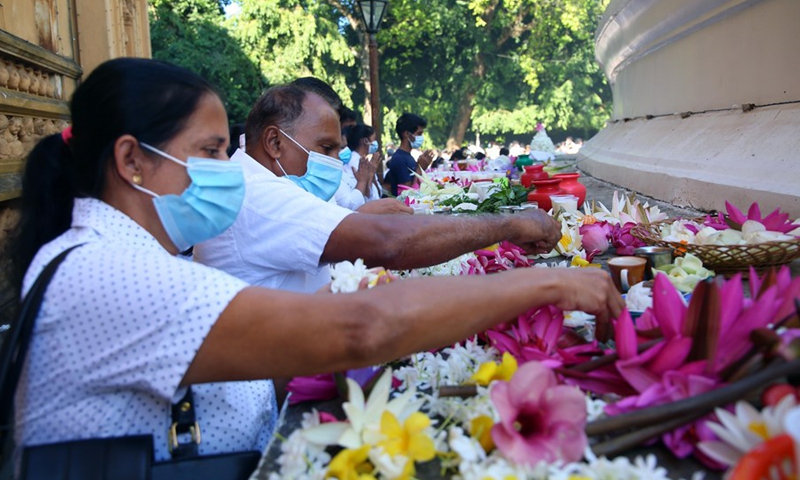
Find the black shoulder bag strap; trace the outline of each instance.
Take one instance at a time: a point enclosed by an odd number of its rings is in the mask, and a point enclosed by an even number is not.
[[[8,427],[12,421],[10,417],[13,405],[16,388],[27,352],[36,318],[40,309],[44,294],[50,281],[61,263],[71,251],[83,244],[69,248],[53,259],[43,270],[22,302],[18,321],[11,325],[2,346],[0,353],[0,421],[4,429]]]

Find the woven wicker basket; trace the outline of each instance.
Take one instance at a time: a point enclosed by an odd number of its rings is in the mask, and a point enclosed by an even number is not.
[[[677,255],[691,253],[701,259],[705,267],[714,271],[718,274],[731,274],[739,272],[747,272],[751,266],[760,271],[773,266],[779,266],[800,258],[800,238],[789,241],[780,241],[751,245],[720,246],[710,245],[685,244],[662,240],[660,234],[661,227],[673,223],[675,219],[648,224],[640,224],[631,229],[631,234],[649,245],[673,248]],[[702,223],[705,218],[697,218],[692,220]]]

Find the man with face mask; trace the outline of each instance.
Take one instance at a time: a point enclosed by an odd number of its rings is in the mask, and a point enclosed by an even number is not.
[[[238,150],[231,159],[241,161],[246,183],[245,198],[239,215],[231,228],[219,236],[195,246],[195,261],[216,267],[255,285],[294,291],[313,292],[330,281],[328,263],[363,258],[368,266],[384,266],[391,269],[408,269],[438,264],[460,255],[507,239],[529,251],[549,251],[561,237],[560,225],[542,211],[507,216],[495,215],[461,217],[366,213],[362,208],[355,212],[328,202],[338,187],[343,163],[337,159],[341,141],[338,113],[326,99],[315,93],[288,85],[271,88],[257,101],[246,122],[246,152]],[[409,209],[392,198],[367,203],[364,207],[384,202],[401,212]]]
[[[424,170],[428,168],[433,160],[433,151],[427,151],[420,155],[417,162],[411,154],[411,149],[420,149],[424,141],[424,133],[427,123],[425,119],[414,114],[404,113],[397,121],[395,130],[401,141],[400,146],[397,150],[388,164],[388,170],[384,182],[390,186],[392,195],[398,196],[398,185],[413,186],[415,179],[414,173],[420,174]]]

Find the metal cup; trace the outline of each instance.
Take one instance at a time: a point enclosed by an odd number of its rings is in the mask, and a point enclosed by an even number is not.
[[[673,249],[668,247],[647,246],[634,249],[633,255],[646,259],[645,280],[652,280],[654,275],[652,270],[664,265],[672,264],[673,258]]]

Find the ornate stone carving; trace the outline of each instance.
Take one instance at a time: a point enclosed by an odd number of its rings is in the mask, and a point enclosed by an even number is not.
[[[0,59],[0,88],[7,88],[11,90],[15,90],[39,96],[60,99],[61,97],[61,89],[57,87],[57,83],[61,81],[61,75],[31,66],[25,65],[21,63],[16,63],[12,60],[8,59]]]
[[[63,120],[17,116],[9,116],[0,114],[0,162],[12,160],[21,160],[33,147],[38,140],[45,136],[59,132],[67,127],[68,123]]]

